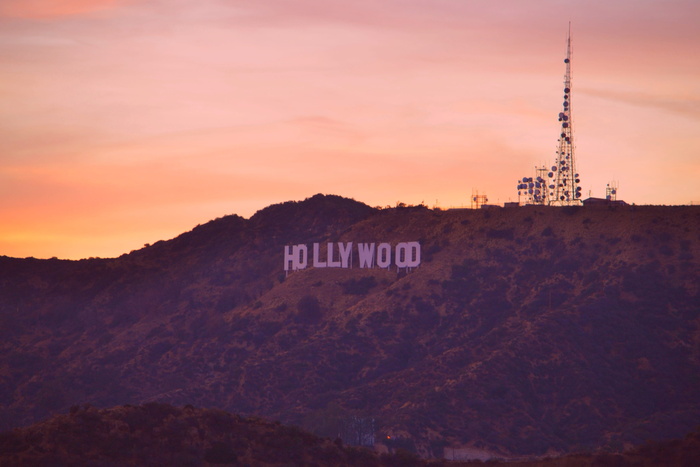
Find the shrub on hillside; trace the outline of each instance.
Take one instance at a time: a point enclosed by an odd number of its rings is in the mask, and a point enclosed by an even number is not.
[[[514,236],[514,228],[496,229],[490,228],[486,233],[486,237],[494,239],[498,239],[513,240]]]
[[[204,461],[215,464],[234,464],[238,462],[238,458],[234,450],[229,444],[222,442],[214,442],[211,448],[205,452]]]
[[[376,280],[374,276],[366,276],[356,279],[351,279],[342,283],[343,293],[347,295],[366,295],[373,288],[377,285]]]
[[[315,296],[309,295],[304,295],[299,301],[297,305],[297,310],[296,321],[302,324],[313,324],[319,321],[322,317],[321,308],[318,300]]]

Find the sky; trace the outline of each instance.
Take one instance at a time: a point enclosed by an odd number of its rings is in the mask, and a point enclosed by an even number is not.
[[[563,96],[567,31],[572,22],[572,107],[576,163],[584,196],[604,197],[607,183],[618,184],[618,199],[637,204],[700,204],[700,3],[695,0],[527,0],[255,0],[0,0],[0,256],[50,258],[115,257],[159,240],[167,240],[208,221],[231,213],[247,217],[268,205],[324,193],[350,197],[373,206],[422,203],[443,208],[469,206],[472,193],[486,194],[491,204],[517,201],[517,180],[554,161]]]

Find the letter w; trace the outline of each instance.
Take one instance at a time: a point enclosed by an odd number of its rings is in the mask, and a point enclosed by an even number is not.
[[[360,264],[360,268],[371,268],[374,266],[375,244],[373,243],[369,244],[363,243],[358,243],[358,249]]]

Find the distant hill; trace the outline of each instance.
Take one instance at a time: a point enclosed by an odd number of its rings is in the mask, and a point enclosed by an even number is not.
[[[323,436],[337,435],[340,426],[354,420],[373,426],[373,435],[424,455],[442,456],[447,448],[459,453],[487,452],[500,456],[537,455],[606,448],[616,450],[648,440],[680,438],[700,424],[700,303],[698,274],[700,207],[635,206],[610,208],[526,208],[438,211],[419,206],[376,209],[342,197],[317,195],[306,200],[270,206],[248,219],[227,215],[176,237],[117,258],[73,261],[0,258],[0,430],[22,426],[85,402],[99,407],[156,402],[217,408],[299,424]],[[332,242],[398,242],[420,241],[422,257],[421,267],[408,271],[376,269],[309,268],[284,274],[284,246]]]

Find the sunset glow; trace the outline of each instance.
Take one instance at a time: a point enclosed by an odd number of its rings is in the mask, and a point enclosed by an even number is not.
[[[473,188],[494,202],[517,201],[516,180],[555,158],[568,22],[573,23],[572,98],[577,164],[584,196],[604,197],[607,182],[619,182],[619,199],[638,204],[700,204],[700,29],[700,3],[693,1],[514,1],[403,0],[342,2],[323,0],[294,1],[184,0],[10,0],[0,3],[0,94],[0,255],[71,258],[116,256],[155,241],[168,239],[209,220],[231,213],[248,217],[266,205],[325,193],[351,197],[371,205],[418,204],[467,207]]]

